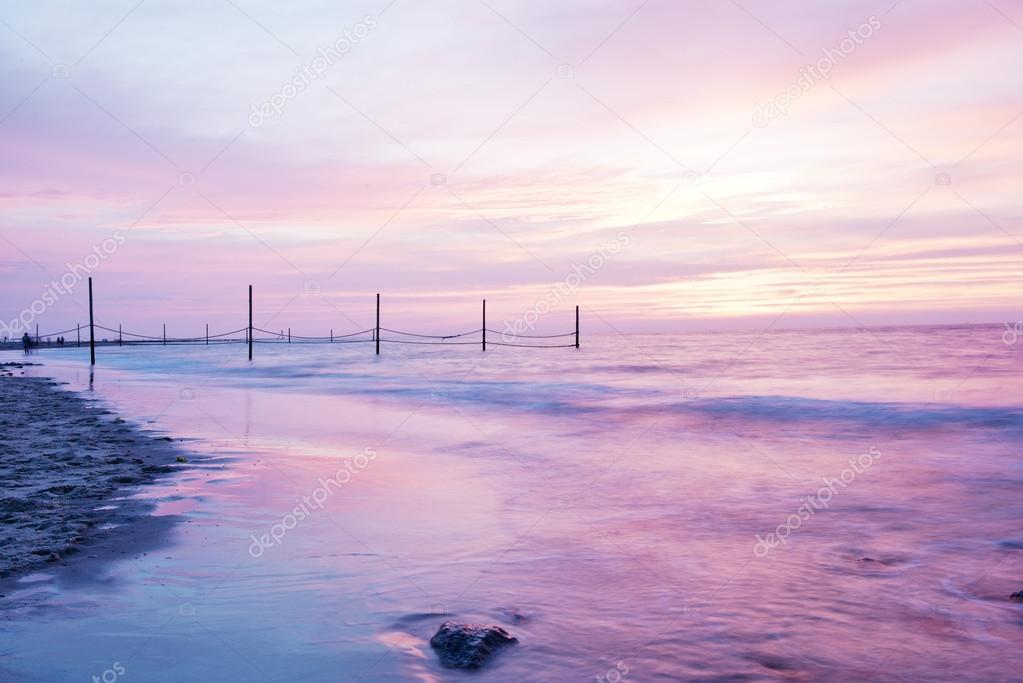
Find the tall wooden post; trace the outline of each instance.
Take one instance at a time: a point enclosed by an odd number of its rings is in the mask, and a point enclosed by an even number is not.
[[[205,342],[207,346],[209,343],[209,327],[208,322],[205,326],[206,336]]]
[[[482,312],[482,350],[486,352],[486,299],[483,299]]]
[[[79,322],[77,325],[77,343],[76,348],[80,348],[81,344],[81,325]]]
[[[575,347],[578,349],[580,345],[580,340],[579,317],[579,308],[578,304],[575,308]]]
[[[40,343],[39,324],[37,322],[36,327],[36,333],[35,338],[36,336],[36,342],[37,346],[41,344]]]
[[[123,333],[122,324],[119,323],[119,332],[118,343],[119,347],[124,345],[123,344]]]
[[[96,362],[95,349],[94,317],[93,300],[93,293],[92,278],[90,275],[89,280],[89,315],[90,337],[90,364],[94,366]]]
[[[253,356],[253,288],[251,284],[249,286],[249,313],[248,336],[248,357],[251,362]]]
[[[163,345],[166,346],[167,339],[166,332],[166,324],[163,324]]]
[[[376,324],[374,338],[375,338],[376,354],[379,355],[380,351],[380,294],[377,292],[376,299]]]
[[[333,331],[331,328],[330,333],[330,342],[333,343]]]
[[[290,345],[291,342],[291,329],[289,326],[288,331],[287,340]]]

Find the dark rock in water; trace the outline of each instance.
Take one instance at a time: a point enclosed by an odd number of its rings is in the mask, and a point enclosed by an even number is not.
[[[1010,594],[1010,600],[1019,602],[1023,602],[1023,591],[1018,591]]]
[[[501,627],[457,623],[449,621],[444,622],[430,641],[430,645],[437,651],[442,665],[449,668],[479,669],[498,649],[519,642]]]

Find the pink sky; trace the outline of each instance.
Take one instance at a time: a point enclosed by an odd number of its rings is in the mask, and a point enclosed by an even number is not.
[[[1016,0],[905,0],[780,3],[570,0],[557,3],[487,0],[270,3],[253,0],[177,3],[154,0],[92,3],[23,1],[0,7],[0,273],[0,317],[9,322],[41,297],[48,286],[114,234],[124,241],[93,270],[102,321],[152,332],[165,320],[181,334],[243,325],[246,286],[257,287],[257,324],[319,333],[370,325],[373,293],[382,291],[390,321],[433,331],[475,326],[484,295],[495,320],[515,321],[568,282],[536,327],[562,331],[578,302],[596,331],[709,329],[761,325],[783,315],[782,325],[1002,321],[1022,319],[1023,198],[1023,2]],[[829,79],[811,81],[776,119],[754,126],[754,112],[799,81],[800,73],[865,25],[870,35],[834,61]],[[305,69],[316,69],[319,50],[354,32],[355,41],[274,114],[254,127],[252,113]],[[85,287],[81,284],[31,317],[47,331],[84,321]],[[582,279],[570,275],[624,233],[628,242]]]

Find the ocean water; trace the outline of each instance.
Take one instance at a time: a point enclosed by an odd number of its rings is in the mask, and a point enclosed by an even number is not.
[[[445,619],[501,624],[520,640],[475,676],[487,681],[1023,681],[1023,605],[1008,598],[1023,587],[1023,340],[992,326],[584,337],[580,350],[385,345],[379,358],[369,345],[258,345],[251,365],[242,346],[101,348],[94,373],[81,349],[44,350],[33,373],[59,377],[147,429],[173,436],[197,456],[197,467],[140,493],[177,521],[161,548],[98,566],[88,581],[46,571],[23,580],[0,622],[0,681],[91,680],[108,672],[139,681],[460,681],[467,675],[441,668],[427,641]]]

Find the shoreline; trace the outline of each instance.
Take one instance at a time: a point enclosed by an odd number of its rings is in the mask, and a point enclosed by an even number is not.
[[[187,460],[169,437],[154,437],[79,394],[62,388],[51,378],[22,376],[28,362],[0,363],[0,477],[5,482],[0,501],[0,599],[10,598],[16,581],[34,572],[55,566],[68,567],[84,559],[89,566],[105,558],[112,559],[159,545],[166,531],[177,521],[172,517],[154,517],[149,514],[156,506],[153,502],[132,497],[133,492],[181,469]]]

